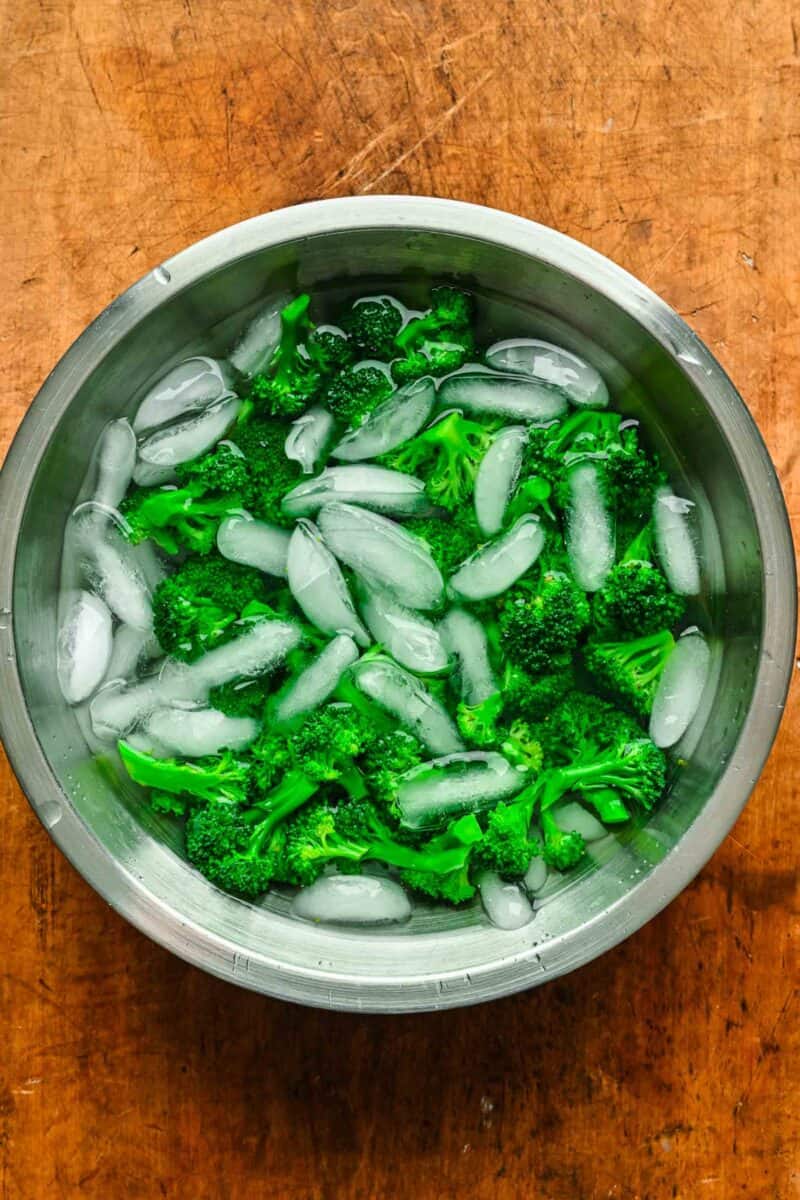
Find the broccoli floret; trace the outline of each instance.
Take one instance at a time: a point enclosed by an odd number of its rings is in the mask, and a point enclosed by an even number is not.
[[[536,725],[536,736],[542,747],[546,766],[570,764],[579,756],[594,757],[601,747],[639,739],[643,735],[635,717],[623,712],[607,701],[589,693],[573,690]]]
[[[299,464],[287,458],[284,449],[288,426],[281,420],[253,419],[233,428],[231,438],[244,457],[249,479],[248,486],[242,492],[242,505],[254,516],[271,523],[292,527],[294,521],[281,510],[282,497],[303,477]]]
[[[322,385],[321,374],[302,344],[304,337],[313,327],[308,316],[310,297],[305,293],[296,298],[281,311],[281,336],[279,344],[265,372],[253,376],[247,398],[257,411],[265,412],[272,416],[293,417],[299,415],[319,393]]]
[[[184,550],[199,554],[208,554],[214,548],[217,529],[222,518],[233,509],[241,507],[241,496],[206,497],[200,484],[191,484],[182,488],[168,487],[135,489],[120,505],[120,511],[125,521],[125,535],[134,545],[151,538],[167,554],[176,554]]]
[[[185,831],[187,857],[208,879],[222,887],[252,899],[266,891],[272,882],[291,882],[291,876],[286,864],[286,830],[280,823],[286,814],[265,816],[256,809],[256,821],[251,818],[252,809],[243,814],[230,805],[210,805],[190,814]],[[295,798],[302,804],[313,792],[305,795],[301,788]]]
[[[392,730],[378,733],[365,748],[359,764],[364,774],[369,791],[376,801],[393,819],[397,819],[396,800],[397,790],[400,777],[424,761],[426,754],[424,747],[414,736],[401,729],[397,728]]]
[[[457,829],[415,848],[398,841],[393,830],[386,824],[375,806],[368,801],[351,799],[334,807],[326,803],[319,803],[303,810],[290,824],[287,831],[287,862],[294,877],[302,884],[312,883],[328,863],[373,860],[409,871],[433,875],[447,875],[464,867],[469,855],[469,849],[480,837],[480,828],[474,818],[454,823]]]
[[[463,903],[475,896],[475,887],[470,878],[471,859],[482,838],[482,828],[473,814],[468,814],[452,822],[445,831],[420,847],[420,854],[425,857],[419,863],[401,870],[401,881],[413,891],[428,898],[445,901],[454,905]]]
[[[584,653],[586,666],[600,687],[640,717],[647,717],[650,712],[660,676],[675,645],[674,638],[668,629],[627,641],[605,642],[594,641],[587,644]]]
[[[190,661],[238,633],[235,623],[241,620],[244,608],[254,602],[263,602],[266,595],[263,574],[254,568],[234,563],[215,553],[205,558],[190,558],[158,585],[153,597],[153,615],[154,631],[162,650],[184,661]]]
[[[160,815],[185,816],[190,806],[190,799],[184,795],[176,795],[165,792],[151,791],[148,797],[148,803],[151,810]]]
[[[250,783],[250,764],[228,751],[217,757],[199,759],[185,762],[174,759],[156,759],[121,741],[117,744],[119,753],[126,771],[134,782],[162,793],[179,796],[183,795],[206,801],[221,801],[231,804],[246,804]]]
[[[362,423],[373,409],[390,395],[393,389],[391,382],[384,372],[376,367],[355,365],[344,369],[330,381],[325,396],[325,401],[336,418],[349,427],[356,427]]]
[[[306,342],[306,349],[311,360],[322,374],[331,375],[350,365],[354,360],[355,355],[352,343],[343,331],[333,326],[317,326],[309,336]]]
[[[525,580],[518,583],[505,594],[501,602],[499,618],[502,648],[508,660],[531,674],[559,672],[566,667],[590,618],[590,607],[586,597],[571,576],[557,566],[544,566],[535,585]]]
[[[616,413],[582,409],[574,412],[562,421],[529,429],[520,475],[523,482],[530,477],[542,479],[554,486],[562,480],[566,466],[587,455],[601,456],[606,454],[610,446],[619,440],[620,415]]]
[[[474,339],[470,330],[448,330],[443,332],[437,340],[423,340],[419,345],[407,351],[404,357],[395,359],[391,365],[392,377],[399,383],[406,383],[426,375],[438,377],[454,372],[466,363],[474,354]]]
[[[509,804],[501,802],[489,814],[484,835],[476,854],[481,866],[497,872],[503,877],[518,878],[525,874],[532,859],[540,850],[538,841],[530,836],[530,825],[529,806],[525,804]]]
[[[249,491],[250,476],[244,455],[228,442],[220,443],[212,450],[198,458],[176,466],[176,474],[180,483],[186,486],[199,486],[205,492],[221,493],[233,496],[245,497]]]
[[[503,674],[502,689],[507,711],[514,713],[530,721],[536,721],[546,716],[571,691],[576,687],[575,671],[571,662],[552,671],[535,675],[530,675],[514,664],[507,664]]]
[[[342,324],[353,343],[359,350],[376,359],[388,360],[393,356],[395,338],[399,331],[402,323],[402,312],[393,299],[386,297],[362,299],[355,301],[350,311],[344,318]]]
[[[386,466],[414,475],[419,474],[425,479],[427,493],[433,502],[451,510],[459,509],[470,497],[480,462],[492,442],[492,434],[486,426],[463,416],[460,411],[453,411],[435,422],[410,441],[383,457]]]
[[[539,737],[539,732],[537,726],[526,719],[518,719],[513,722],[505,733],[502,748],[504,755],[517,766],[531,772],[537,772],[541,769],[543,762],[543,752]]]
[[[605,491],[615,506],[618,520],[638,525],[648,518],[652,508],[656,490],[667,479],[661,467],[639,446],[637,425],[629,425],[619,431],[618,437],[606,447],[603,468]]]
[[[405,523],[405,528],[423,540],[444,576],[448,576],[478,548],[483,538],[474,516],[472,506],[465,506],[447,518],[430,517],[413,519]]]
[[[395,340],[399,349],[406,350],[417,347],[426,340],[447,340],[447,336],[468,329],[472,320],[474,308],[473,298],[467,293],[447,285],[431,289],[431,306],[425,314],[408,322],[398,334]]]
[[[604,630],[614,630],[630,634],[647,634],[673,625],[680,620],[685,611],[686,603],[683,597],[671,592],[663,573],[654,563],[651,549],[652,533],[649,524],[629,546],[620,563],[613,567],[601,588],[593,597],[593,613],[596,626]]]
[[[544,843],[542,856],[548,865],[560,871],[566,871],[577,865],[585,853],[585,842],[583,837],[578,831],[563,831],[556,823],[552,811],[544,811],[541,816]]]
[[[328,705],[309,714],[300,728],[289,737],[296,760],[310,777],[323,782],[340,780],[344,771],[350,768],[353,761],[366,751],[376,736],[376,730],[361,713],[350,705],[337,703]]]
[[[209,706],[231,717],[251,717],[257,719],[262,719],[270,694],[270,687],[267,678],[262,676],[258,678],[238,679],[212,688],[209,694]]]
[[[502,740],[503,734],[497,725],[504,708],[504,698],[500,691],[492,694],[479,704],[470,706],[461,701],[457,708],[457,723],[459,730],[464,738],[475,745],[485,747],[495,745]]]

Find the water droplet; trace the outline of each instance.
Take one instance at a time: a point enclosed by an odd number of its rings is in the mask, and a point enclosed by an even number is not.
[[[162,264],[154,269],[153,274],[154,279],[159,283],[163,285],[168,285],[171,281],[171,274]]]
[[[47,801],[37,806],[37,812],[42,822],[48,829],[52,829],[60,820],[63,814],[61,805],[57,802],[53,801]]]

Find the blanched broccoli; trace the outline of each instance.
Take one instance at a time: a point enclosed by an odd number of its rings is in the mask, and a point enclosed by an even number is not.
[[[538,840],[530,836],[532,808],[527,802],[507,804],[501,801],[489,814],[481,843],[476,853],[481,865],[508,878],[518,878],[525,874],[532,858],[541,851]]]
[[[405,528],[419,537],[426,543],[432,556],[444,575],[448,576],[477,549],[484,539],[476,522],[472,506],[464,505],[450,516],[445,518],[435,517],[415,518],[405,523]]]
[[[387,360],[393,357],[395,338],[402,324],[402,311],[389,297],[377,297],[357,300],[343,320],[343,327],[356,347],[365,354],[378,360]]]
[[[447,330],[436,340],[426,339],[407,351],[404,357],[394,359],[391,364],[392,377],[400,384],[406,383],[426,375],[437,377],[456,371],[474,356],[474,338],[469,330]]]
[[[584,652],[584,660],[589,671],[601,688],[640,717],[647,717],[650,712],[660,676],[675,645],[674,638],[669,630],[664,630],[627,641],[604,642],[594,641],[588,643]]]
[[[368,790],[375,800],[393,819],[397,819],[396,798],[400,777],[426,759],[425,749],[414,736],[399,728],[386,731],[378,731],[363,750],[359,765],[365,777]]]
[[[159,584],[153,596],[153,616],[154,632],[163,651],[185,661],[190,661],[239,633],[236,623],[241,621],[245,608],[253,602],[264,602],[266,597],[263,574],[256,569],[231,562],[214,552],[206,558],[188,558],[178,569]]]
[[[344,331],[332,326],[318,326],[309,335],[306,342],[306,349],[311,360],[320,372],[325,375],[332,375],[350,365],[354,361],[355,355],[354,347]]]
[[[265,372],[254,376],[251,382],[247,398],[259,412],[264,412],[271,416],[294,417],[304,411],[320,392],[322,385],[322,376],[303,345],[303,340],[313,327],[308,315],[310,296],[302,293],[281,311],[281,340]]]
[[[423,316],[410,320],[397,335],[395,341],[398,349],[407,350],[429,340],[434,341],[447,340],[448,335],[467,330],[472,322],[474,303],[470,294],[448,286],[442,286],[431,289],[431,306]]]
[[[601,589],[594,595],[592,607],[597,629],[630,634],[647,634],[672,626],[683,617],[686,605],[685,598],[670,591],[666,578],[654,562],[652,551],[652,530],[649,523],[628,547],[620,563],[613,567]]]
[[[227,716],[236,717],[252,717],[256,719],[262,719],[271,693],[269,677],[262,676],[257,678],[238,679],[213,687],[209,693],[209,705]]]
[[[531,675],[512,663],[507,663],[503,674],[502,689],[507,711],[518,715],[529,721],[536,721],[547,715],[576,685],[574,665],[570,662],[552,671]]]
[[[330,381],[325,394],[325,402],[337,419],[349,427],[356,427],[362,423],[373,409],[390,395],[393,389],[392,384],[383,371],[376,367],[356,366],[344,369]]]
[[[590,609],[586,596],[567,572],[560,567],[561,559],[556,554],[553,565],[542,565],[536,583],[521,580],[502,597],[499,616],[502,647],[509,661],[531,674],[560,672],[566,668],[583,632],[589,623]]]
[[[118,744],[119,754],[127,773],[137,784],[176,796],[187,795],[199,800],[244,805],[247,801],[250,785],[250,765],[247,760],[226,752],[217,757],[184,761],[173,759],[157,759],[135,749],[121,740]]]
[[[151,538],[163,551],[173,555],[185,550],[198,554],[207,554],[214,548],[217,529],[222,518],[232,510],[242,506],[241,497],[234,495],[218,497],[207,497],[201,485],[191,484],[184,488],[166,487],[136,489],[120,504],[120,511],[126,522],[125,531],[128,540],[136,544]]]
[[[475,888],[470,876],[473,855],[482,838],[482,830],[474,815],[468,814],[452,822],[446,830],[420,847],[421,858],[416,865],[406,867],[401,872],[401,881],[413,891],[430,899],[442,900],[454,905],[464,903],[475,895]]]
[[[504,708],[504,698],[501,692],[496,692],[477,705],[470,706],[461,701],[457,708],[457,725],[464,739],[480,747],[488,747],[497,744],[504,736],[502,730],[497,726]]]
[[[486,426],[468,418],[458,411],[454,411],[436,421],[411,440],[383,457],[382,461],[391,468],[414,475],[421,474],[425,479],[427,493],[433,502],[451,510],[459,509],[471,496],[478,467],[492,440],[492,434]]]

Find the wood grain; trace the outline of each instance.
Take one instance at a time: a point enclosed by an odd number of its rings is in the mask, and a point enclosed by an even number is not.
[[[119,291],[172,252],[232,221],[306,198],[370,192],[421,192],[497,205],[553,225],[611,256],[664,295],[708,342],[746,396],[774,455],[795,522],[800,515],[797,421],[800,384],[799,27],[782,0],[607,0],[601,5],[558,0],[0,0],[0,242],[4,271],[0,331],[6,382],[0,402],[0,444],[6,446],[43,377],[85,324]],[[659,917],[618,949],[563,982],[480,1009],[425,1017],[378,1019],[304,1011],[237,991],[170,958],[117,918],[62,859],[32,816],[6,764],[1,771],[0,907],[4,952],[0,969],[0,1191],[1,1200],[48,1200],[52,1197],[331,1200],[365,1198],[607,1200],[781,1200],[800,1196],[800,999],[797,848],[800,843],[800,713],[794,696],[768,768],[735,831],[693,885]]]

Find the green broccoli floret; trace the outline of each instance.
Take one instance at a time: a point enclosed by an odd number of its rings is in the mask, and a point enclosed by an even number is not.
[[[560,559],[556,556],[554,565],[542,565],[536,584],[525,580],[520,581],[503,596],[500,603],[499,623],[502,649],[510,662],[531,674],[560,672],[566,667],[590,618],[590,607],[586,596],[568,573],[560,568]]]
[[[584,649],[584,660],[588,670],[601,688],[640,717],[647,717],[650,712],[660,676],[675,645],[674,638],[668,629],[627,641],[606,642],[592,641]]]
[[[423,340],[419,345],[407,351],[404,357],[394,359],[391,365],[392,377],[400,384],[409,382],[427,375],[439,377],[456,371],[474,356],[474,338],[469,330],[449,330],[443,332],[438,340]]]
[[[270,682],[266,676],[255,678],[234,680],[212,688],[209,694],[209,706],[231,717],[251,717],[257,719],[262,719],[271,693]]]
[[[518,878],[525,874],[532,858],[541,851],[538,840],[530,836],[530,807],[524,803],[510,804],[501,802],[489,814],[484,835],[477,851],[477,858],[481,866],[497,872],[505,878]]]
[[[417,766],[426,758],[425,748],[414,736],[399,728],[378,732],[364,749],[359,765],[364,774],[369,792],[381,806],[393,819],[397,819],[396,798],[399,778],[408,771]]]
[[[355,365],[344,369],[332,379],[325,394],[325,401],[336,418],[349,427],[356,427],[362,423],[373,409],[390,395],[393,389],[391,381],[382,370],[376,367]]]
[[[246,399],[260,412],[265,412],[271,416],[292,417],[300,415],[320,392],[322,384],[321,374],[303,346],[303,340],[313,327],[308,315],[310,296],[302,293],[281,311],[281,336],[279,344],[265,372],[253,377]]]
[[[499,743],[505,735],[497,725],[504,708],[504,696],[497,691],[478,704],[470,706],[462,702],[458,704],[456,717],[458,728],[465,740],[481,747],[489,747]]]
[[[538,727],[531,721],[520,718],[512,722],[503,737],[502,750],[507,759],[519,767],[531,772],[540,772],[543,762],[543,752],[539,737]]]
[[[566,871],[577,865],[585,853],[585,842],[583,837],[578,831],[563,831],[556,823],[551,810],[542,812],[541,821],[544,841],[543,858],[548,865],[560,871]]]
[[[448,576],[477,549],[484,539],[476,522],[472,506],[464,506],[449,517],[444,518],[434,517],[416,518],[405,522],[405,528],[423,540],[444,576]]]
[[[503,674],[502,689],[507,711],[519,715],[529,721],[537,721],[546,716],[571,691],[576,687],[575,670],[571,662],[550,672],[530,675],[514,664],[507,663]]]
[[[522,482],[533,476],[555,486],[563,479],[565,467],[587,455],[604,456],[612,444],[619,442],[620,415],[612,412],[581,409],[572,413],[563,420],[546,426],[535,426],[529,429],[520,475]]]
[[[148,797],[148,805],[153,812],[160,815],[185,816],[190,807],[191,802],[189,797],[185,795],[176,795],[165,792],[151,791]]]
[[[350,311],[343,319],[343,326],[355,346],[365,354],[380,360],[388,360],[393,356],[395,338],[402,324],[402,312],[396,303],[388,296],[356,300]]]
[[[193,486],[202,488],[203,493],[219,493],[244,498],[248,493],[250,482],[250,475],[244,455],[228,441],[223,441],[210,451],[200,457],[177,466],[176,474],[180,483],[186,487]]]
[[[222,887],[250,898],[260,895],[274,882],[289,882],[293,879],[286,863],[287,833],[282,823],[314,795],[318,787],[298,772],[287,776],[264,803],[244,811],[227,804],[211,804],[190,814],[185,830],[187,857],[208,879]]]
[[[410,320],[397,335],[395,341],[398,349],[405,350],[417,347],[426,340],[446,340],[451,334],[468,329],[473,318],[474,306],[473,298],[467,293],[447,285],[431,289],[431,306],[423,316]]]
[[[135,749],[121,740],[117,745],[121,760],[128,774],[136,783],[170,795],[187,796],[206,801],[222,801],[233,804],[246,804],[250,785],[250,763],[226,751],[220,756],[198,759],[185,762],[170,758],[158,759]]]
[[[644,450],[639,444],[637,425],[627,425],[606,448],[603,469],[605,491],[615,506],[618,521],[639,526],[651,513],[656,490],[666,479],[664,471]]]
[[[310,713],[296,732],[289,736],[295,758],[309,776],[322,782],[340,780],[344,771],[349,770],[353,761],[366,752],[376,736],[376,731],[369,721],[355,708],[348,704],[332,703]]]
[[[134,545],[151,538],[167,554],[176,554],[184,550],[199,554],[207,554],[214,548],[217,529],[222,518],[233,509],[241,507],[241,496],[206,497],[199,483],[181,487],[137,488],[120,504],[120,511],[125,521],[125,535]]]
[[[595,695],[574,689],[536,725],[536,736],[542,747],[546,767],[573,763],[579,754],[592,758],[602,746],[636,740],[642,736],[640,727],[634,717]]]
[[[333,326],[317,326],[309,336],[306,342],[306,349],[311,360],[320,372],[325,375],[332,375],[351,365],[355,356],[354,347],[344,331]]]
[[[262,603],[266,596],[263,574],[254,568],[231,562],[216,552],[205,557],[188,558],[178,569],[159,584],[153,596],[153,615],[154,631],[163,651],[185,661],[190,661],[240,632],[235,624],[242,619],[244,609],[254,602]]]
[[[470,498],[479,464],[492,442],[492,434],[487,427],[466,417],[459,411],[454,411],[436,421],[411,440],[383,457],[382,461],[391,468],[414,475],[420,474],[425,480],[427,493],[433,502],[451,510],[459,509]]]
[[[419,852],[423,857],[417,864],[401,870],[401,880],[411,890],[430,899],[440,900],[455,905],[466,902],[475,895],[475,887],[470,877],[472,857],[482,838],[481,827],[473,814],[467,814],[451,823],[446,830],[420,847]]]
[[[613,630],[630,634],[647,634],[673,625],[681,619],[685,611],[686,603],[684,598],[670,591],[666,578],[654,562],[652,551],[652,527],[648,524],[629,546],[620,562],[612,569],[600,590],[594,595],[592,607],[596,626],[602,630]]]

